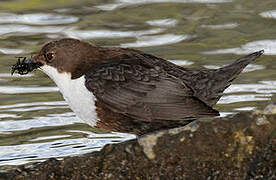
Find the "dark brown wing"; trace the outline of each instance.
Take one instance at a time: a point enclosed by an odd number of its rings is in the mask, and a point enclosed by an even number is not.
[[[123,114],[136,120],[149,121],[176,120],[185,120],[193,118],[220,115],[217,111],[208,106],[200,100],[193,96],[193,91],[189,88],[179,79],[166,73],[161,66],[156,65],[151,65],[140,58],[141,59],[129,60],[122,60],[105,63],[93,68],[90,72],[86,73],[86,86],[96,97],[100,101],[113,111],[119,113]]]

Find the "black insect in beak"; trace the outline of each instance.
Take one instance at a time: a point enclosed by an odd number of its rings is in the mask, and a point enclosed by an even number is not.
[[[40,67],[41,65],[42,67],[42,64],[38,62],[38,63],[33,61],[32,58],[22,57],[17,57],[18,59],[17,63],[12,66],[11,73],[12,75],[16,72],[21,75],[23,75],[27,74],[32,71]]]

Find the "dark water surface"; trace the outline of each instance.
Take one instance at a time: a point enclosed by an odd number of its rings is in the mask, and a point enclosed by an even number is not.
[[[98,150],[107,143],[114,143],[135,137],[131,135],[116,133],[106,133],[93,129],[82,123],[70,110],[53,82],[42,72],[37,71],[27,76],[10,76],[10,66],[16,62],[16,56],[29,55],[38,51],[42,45],[53,39],[67,37],[77,38],[89,41],[102,46],[116,46],[136,48],[171,60],[177,64],[190,68],[216,68],[225,65],[246,54],[263,49],[265,50],[265,55],[249,66],[244,72],[225,93],[216,107],[223,116],[241,111],[246,111],[258,108],[262,108],[276,98],[276,0],[261,1],[257,0],[142,0],[109,0],[105,1],[48,0],[11,0],[0,2],[0,159],[0,165],[12,165],[41,160],[50,157],[59,157],[90,152]]]

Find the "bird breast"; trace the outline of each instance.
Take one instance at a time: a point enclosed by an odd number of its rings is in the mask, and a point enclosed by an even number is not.
[[[75,112],[77,116],[91,126],[95,126],[98,119],[96,111],[96,108],[95,103],[96,99],[92,92],[89,91],[85,86],[85,79],[83,75],[79,78],[71,80],[71,73],[59,73],[56,68],[53,67],[48,65],[45,65],[40,68],[52,79],[53,79],[56,84],[59,88],[64,98],[69,105],[71,109]]]

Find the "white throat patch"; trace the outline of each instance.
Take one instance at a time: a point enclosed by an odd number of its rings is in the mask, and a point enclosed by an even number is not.
[[[85,86],[85,80],[84,76],[81,77],[77,79],[72,80],[71,77],[71,73],[59,73],[54,67],[47,65],[45,65],[40,68],[57,84],[58,88],[59,86],[60,91],[72,110],[76,113],[77,116],[91,126],[95,126],[98,119],[96,111],[95,101],[96,99],[92,92],[88,91],[86,87]]]

